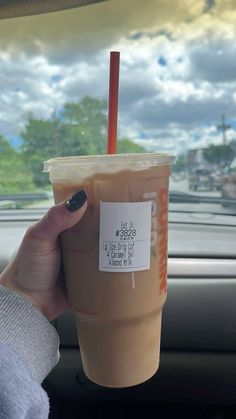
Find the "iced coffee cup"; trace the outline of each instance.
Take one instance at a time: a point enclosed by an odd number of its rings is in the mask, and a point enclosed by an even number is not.
[[[170,168],[175,158],[169,155],[146,153],[148,154],[112,155],[56,158],[45,162],[45,171],[48,171],[56,203],[66,200],[79,190],[85,190],[88,195],[88,209],[81,222],[73,228],[63,233],[60,238],[69,304],[75,315],[79,342],[84,371],[91,380],[104,386],[115,387],[128,387],[144,382],[156,373],[159,363],[162,309],[166,299],[167,285],[168,194]]]

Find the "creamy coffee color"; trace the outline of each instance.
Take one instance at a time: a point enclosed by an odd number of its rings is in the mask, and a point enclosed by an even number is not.
[[[83,365],[86,375],[98,384],[115,387],[126,387],[141,383],[149,378],[157,371],[159,364],[161,321],[162,308],[166,299],[168,216],[168,186],[170,170],[169,162],[162,164],[142,165],[138,168],[123,168],[121,155],[121,166],[106,173],[106,165],[90,176],[80,176],[79,158],[74,182],[71,176],[57,182],[52,178],[54,196],[56,203],[66,200],[79,190],[85,190],[88,195],[88,209],[81,222],[73,228],[61,234],[61,242],[69,303],[75,314]],[[106,272],[99,270],[100,207],[102,202],[109,203],[139,203],[151,201],[151,213],[149,212],[151,226],[150,249],[150,268],[133,272]],[[116,263],[123,263],[117,252]],[[130,239],[130,249],[134,245]],[[151,161],[155,160],[152,155]],[[122,250],[122,245],[118,247]]]

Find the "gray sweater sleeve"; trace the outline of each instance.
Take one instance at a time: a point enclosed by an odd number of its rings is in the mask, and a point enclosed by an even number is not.
[[[47,419],[49,410],[49,404],[47,396],[45,392],[40,385],[43,380],[59,360],[59,338],[55,329],[39,310],[28,300],[15,292],[0,285],[0,418],[5,419]]]

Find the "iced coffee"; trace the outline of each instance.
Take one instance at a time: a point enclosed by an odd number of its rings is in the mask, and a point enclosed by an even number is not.
[[[61,241],[63,260],[69,303],[75,315],[84,371],[90,379],[101,385],[115,387],[126,387],[141,383],[151,377],[158,369],[159,361],[162,308],[166,299],[167,285],[168,190],[170,166],[174,159],[166,155],[148,154],[141,155],[90,156],[86,157],[56,159],[46,162],[46,167],[49,171],[56,203],[66,200],[79,190],[85,190],[88,195],[88,209],[82,220],[75,226],[61,235]]]

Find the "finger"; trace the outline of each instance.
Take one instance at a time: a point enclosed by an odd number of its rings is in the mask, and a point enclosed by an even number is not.
[[[83,191],[79,191],[74,195],[66,202],[61,203],[54,206],[50,208],[43,218],[31,228],[31,235],[36,239],[50,241],[55,241],[60,233],[70,228],[80,221],[86,211],[87,207],[87,194]]]

